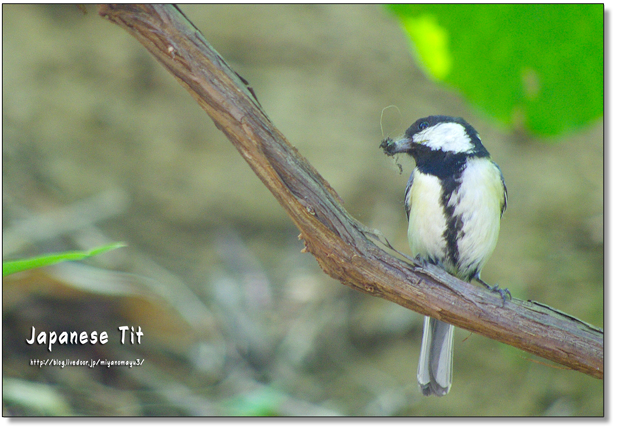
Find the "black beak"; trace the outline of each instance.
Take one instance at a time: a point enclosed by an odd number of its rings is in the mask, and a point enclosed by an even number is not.
[[[400,153],[407,152],[410,147],[411,139],[405,138],[395,141],[391,138],[386,138],[381,142],[380,147],[386,155],[391,156],[395,155],[396,153]]]

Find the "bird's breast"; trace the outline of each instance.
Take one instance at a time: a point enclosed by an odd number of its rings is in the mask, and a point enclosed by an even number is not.
[[[438,262],[449,272],[464,279],[469,279],[479,271],[492,253],[497,242],[503,197],[503,185],[499,171],[496,166],[487,159],[469,159],[466,167],[456,180],[458,186],[454,187],[454,177],[449,182],[436,176],[415,171],[412,185],[407,197],[410,207],[408,233],[409,242],[413,255]],[[445,193],[449,187],[451,192]]]
[[[418,255],[426,259],[442,259],[445,253],[446,243],[444,236],[446,225],[446,218],[440,198],[442,194],[442,184],[438,177],[428,174],[420,173],[417,169],[414,173],[412,186],[407,197],[410,208],[408,232],[409,244],[414,257]]]

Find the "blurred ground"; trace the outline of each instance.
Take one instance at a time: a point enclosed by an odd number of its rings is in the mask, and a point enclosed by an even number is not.
[[[94,246],[121,240],[130,246],[80,264],[65,264],[3,280],[3,414],[8,415],[497,415],[603,415],[603,382],[575,372],[560,369],[522,352],[457,328],[453,387],[448,397],[426,399],[419,394],[415,381],[422,317],[391,303],[356,293],[324,275],[311,255],[302,253],[295,226],[235,150],[190,97],[127,33],[99,18],[92,5],[84,16],[76,6],[3,5],[3,259]],[[380,7],[371,5],[224,6],[186,5],[182,9],[230,64],[250,82],[269,117],[344,199],[347,209],[365,224],[382,231],[398,249],[408,253],[402,196],[411,165],[403,159],[404,174],[379,150],[381,109],[392,104],[400,108],[385,110],[384,134],[399,135],[414,119],[431,114],[461,115],[476,127],[505,176],[510,198],[497,249],[484,271],[484,279],[510,289],[515,297],[543,302],[600,327],[603,323],[603,122],[557,141],[537,141],[499,129],[453,93],[429,83],[414,64],[398,26]],[[33,325],[39,330],[107,331],[111,341],[104,345],[55,346],[53,352],[24,343]],[[143,367],[38,367],[29,364],[34,359],[146,359]],[[117,326],[141,326],[145,334],[141,345],[119,345]]]

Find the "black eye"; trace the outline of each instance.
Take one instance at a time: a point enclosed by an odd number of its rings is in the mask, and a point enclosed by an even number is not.
[[[424,121],[420,123],[418,127],[419,130],[423,130],[427,128],[429,125],[430,124],[426,121]]]

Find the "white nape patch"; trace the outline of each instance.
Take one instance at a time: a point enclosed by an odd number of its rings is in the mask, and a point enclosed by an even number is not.
[[[423,258],[443,259],[446,247],[446,242],[443,236],[446,226],[445,215],[440,200],[442,189],[440,180],[436,176],[420,173],[416,168],[414,175],[413,184],[407,197],[411,208],[409,216],[408,235],[409,244],[414,257],[419,255]]]
[[[413,136],[413,141],[424,145],[436,150],[450,151],[456,153],[463,153],[473,150],[474,146],[464,128],[462,124],[451,122],[447,123],[440,123],[419,132]]]
[[[499,170],[496,165],[483,158],[475,158],[467,161],[468,165],[463,172],[461,179],[461,184],[456,194],[452,195],[448,203],[449,206],[455,206],[454,216],[461,217],[463,224],[463,235],[458,240],[459,258],[460,268],[466,271],[470,267],[482,267],[491,255],[495,247],[499,235],[501,212],[501,203],[503,199],[503,188]]]

